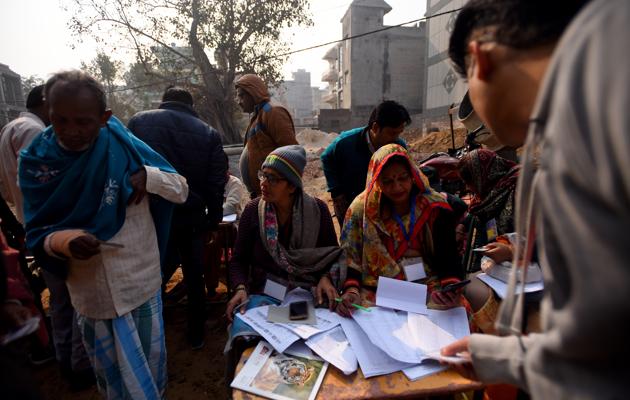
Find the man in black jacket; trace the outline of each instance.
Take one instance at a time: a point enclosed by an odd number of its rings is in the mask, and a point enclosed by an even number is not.
[[[179,173],[186,178],[190,189],[189,197],[185,203],[176,207],[173,217],[169,245],[169,254],[163,270],[164,282],[168,281],[174,271],[178,258],[182,264],[188,299],[188,339],[194,350],[203,347],[205,316],[205,293],[203,277],[203,250],[210,233],[215,232],[222,217],[222,207],[227,167],[223,153],[221,139],[218,131],[204,123],[193,109],[193,100],[191,94],[183,88],[170,87],[165,90],[159,109],[140,112],[133,116],[129,122],[128,127],[135,135],[168,160]]]

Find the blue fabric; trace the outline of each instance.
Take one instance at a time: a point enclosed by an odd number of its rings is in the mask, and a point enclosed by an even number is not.
[[[155,167],[170,173],[176,172],[167,161],[141,141],[132,135],[118,119],[111,117],[105,127],[101,128],[98,137],[90,148],[80,153],[64,150],[57,142],[53,127],[49,126],[22,152],[19,170],[19,184],[23,192],[27,247],[32,249],[41,245],[46,236],[55,231],[67,229],[83,229],[102,240],[108,240],[118,232],[125,221],[127,202],[133,191],[129,178],[144,165]],[[157,196],[151,196],[150,204],[161,254],[167,243],[173,204]]]
[[[366,135],[366,127],[362,127],[342,132],[325,150],[320,157],[329,192],[331,192],[332,197],[336,197],[343,194],[349,203],[365,189],[369,162],[371,158],[372,154],[368,145]],[[406,148],[406,143],[401,137],[394,142]]]
[[[225,353],[231,349],[231,343],[235,337],[248,335],[249,336],[260,336],[255,329],[241,319],[234,316],[233,323],[228,327],[229,335],[228,342],[225,349]],[[256,294],[248,296],[248,303],[244,306],[247,310],[267,305],[279,305],[281,301],[266,295],[254,295]],[[240,313],[240,310],[236,311]]]
[[[265,125],[259,120],[246,134],[245,139],[246,141],[254,137],[257,133],[261,131],[265,131]],[[271,112],[273,106],[268,102],[264,102],[256,105],[254,109],[254,114],[257,116],[260,111],[267,113]]]

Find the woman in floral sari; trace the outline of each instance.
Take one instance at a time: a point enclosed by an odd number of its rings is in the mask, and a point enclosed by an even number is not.
[[[443,285],[456,282],[464,276],[455,242],[455,223],[451,209],[443,197],[429,186],[427,179],[413,163],[405,149],[396,143],[382,147],[373,154],[368,171],[366,188],[352,203],[346,215],[341,240],[348,269],[343,289],[342,301],[337,308],[340,315],[349,316],[353,308],[350,304],[363,302],[369,305],[374,302],[374,293],[380,276],[405,280],[405,267],[422,263],[426,276],[421,282],[429,285],[430,303],[449,308],[460,304],[460,293],[441,293],[437,290]]]

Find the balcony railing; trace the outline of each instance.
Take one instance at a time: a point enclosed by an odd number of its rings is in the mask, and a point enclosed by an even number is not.
[[[335,69],[327,69],[322,75],[321,80],[325,82],[336,82],[338,78],[338,71]]]

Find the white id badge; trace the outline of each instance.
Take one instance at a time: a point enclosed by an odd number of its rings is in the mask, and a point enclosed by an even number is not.
[[[426,277],[426,273],[424,267],[421,257],[418,257],[405,260],[402,263],[405,275],[407,281],[416,281],[422,279]]]
[[[267,279],[264,290],[264,294],[277,299],[281,301],[284,299],[287,289],[285,286],[271,280]]]

